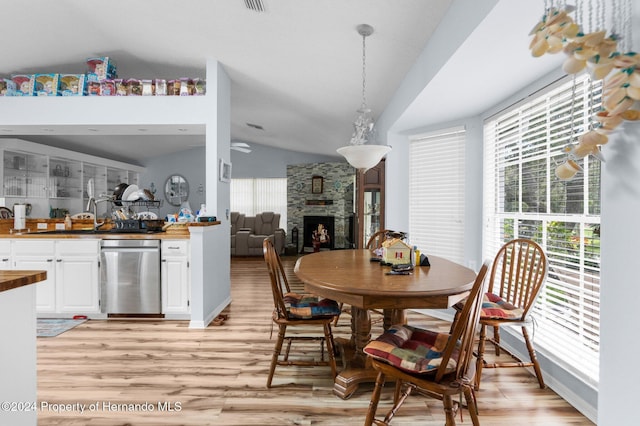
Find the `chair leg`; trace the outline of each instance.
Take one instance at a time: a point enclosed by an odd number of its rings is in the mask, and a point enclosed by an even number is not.
[[[446,421],[445,426],[455,426],[455,412],[451,395],[443,395],[443,402],[445,414]]]
[[[374,391],[373,391],[367,414],[365,421],[365,426],[370,426],[373,424],[379,401],[381,394],[381,392],[385,382],[385,376],[383,372],[379,372],[376,379]]]
[[[472,422],[473,426],[481,426],[479,421],[476,401],[475,394],[471,386],[464,386],[464,394],[468,409]]]
[[[541,370],[533,345],[530,340],[526,327],[522,325],[522,331],[532,364],[541,389],[545,389],[545,386]]]
[[[331,368],[332,376],[335,380],[336,374],[337,376],[337,371],[333,341],[333,338],[331,328],[331,326],[328,322],[324,327],[325,342],[326,344],[328,355],[329,360],[329,364]]]
[[[498,326],[494,326],[493,329],[493,335],[494,341],[498,344],[494,345],[495,347],[495,352],[496,356],[500,356],[500,327]]]
[[[476,364],[475,381],[475,389],[478,390],[480,389],[480,385],[483,365],[484,365],[484,353],[486,341],[486,326],[480,323],[480,333],[478,347]]]
[[[279,329],[278,336],[274,349],[271,362],[269,374],[267,382],[267,388],[271,388],[272,381],[275,371],[276,366],[281,352],[285,334],[286,330],[286,325],[279,325]]]
[[[343,303],[339,303],[339,312],[337,316],[335,317],[334,324],[332,325],[337,326],[340,316],[342,312],[343,307]]]
[[[397,377],[396,382],[394,394],[394,400],[393,398],[394,405],[396,405],[400,399],[402,388],[403,381]]]

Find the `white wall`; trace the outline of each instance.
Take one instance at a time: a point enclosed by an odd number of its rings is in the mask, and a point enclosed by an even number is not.
[[[336,162],[345,161],[343,157],[311,154],[267,146],[257,143],[249,142],[252,152],[250,153],[244,153],[233,150],[231,151],[232,169],[232,176],[236,178],[287,178],[287,165],[315,163]]]
[[[640,349],[640,320],[633,314],[636,310],[635,303],[640,300],[640,289],[637,266],[639,251],[634,245],[640,238],[640,122],[626,122],[621,133],[612,137],[603,150],[607,160],[603,168],[602,183],[601,244],[601,277],[600,374],[598,408],[598,425],[638,425],[638,419],[624,408],[634,408],[640,396],[640,390],[632,385],[640,382],[640,370],[636,366]],[[640,0],[633,0],[633,10],[632,27],[634,31],[633,46],[637,52],[640,48]],[[640,102],[636,102],[635,108],[640,110]]]

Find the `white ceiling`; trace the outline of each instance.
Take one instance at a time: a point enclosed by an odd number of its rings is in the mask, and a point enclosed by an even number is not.
[[[80,0],[57,0],[54,8],[49,0],[23,0],[2,4],[3,21],[3,46],[0,75],[43,72],[81,73],[86,71],[86,57],[108,56],[116,60],[119,78],[154,78],[205,77],[206,58],[216,58],[224,67],[232,80],[231,111],[231,139],[305,152],[336,156],[335,149],[348,142],[361,95],[362,40],[355,29],[358,24],[367,23],[375,28],[374,34],[367,38],[367,102],[376,116],[381,113],[426,45],[453,0],[263,0],[266,11],[258,12],[246,9],[244,0],[119,0],[103,3]],[[405,129],[480,113],[555,66],[559,59],[534,59],[527,53],[528,31],[542,14],[543,0],[521,2],[500,0],[489,16],[456,51],[399,119],[394,127]],[[136,162],[145,152],[145,140],[153,138],[155,155],[164,155],[179,146],[204,144],[204,137],[185,136],[184,143],[176,144],[176,136],[166,137],[149,132],[149,136],[128,136],[125,128],[96,137],[86,130],[59,126],[49,130],[22,128],[0,135],[17,137],[86,152],[105,155],[98,147],[108,145],[112,158]],[[265,130],[252,129],[247,123],[261,125]]]

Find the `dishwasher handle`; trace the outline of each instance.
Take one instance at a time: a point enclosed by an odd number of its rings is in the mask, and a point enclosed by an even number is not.
[[[159,253],[159,249],[150,247],[129,247],[109,248],[105,248],[103,247],[101,251],[104,253],[108,252],[111,253],[125,253],[123,252],[129,253],[144,252]]]

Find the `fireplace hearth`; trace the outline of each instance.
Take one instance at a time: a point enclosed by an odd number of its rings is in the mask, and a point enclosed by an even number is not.
[[[313,252],[322,250],[333,249],[335,242],[335,216],[303,216],[303,242],[302,253],[309,252]]]

